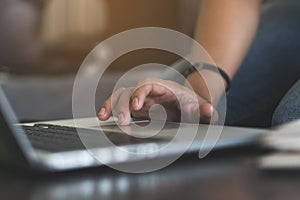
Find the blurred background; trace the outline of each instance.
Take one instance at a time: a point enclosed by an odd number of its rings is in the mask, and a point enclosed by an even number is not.
[[[72,117],[71,106],[73,80],[78,69],[86,56],[97,44],[113,35],[132,28],[153,26],[173,29],[192,36],[198,13],[200,0],[163,0],[129,0],[125,1],[115,0],[0,0],[0,83],[21,121],[31,121],[68,118]],[[106,85],[104,89],[96,98],[98,108],[110,94],[115,82],[123,73],[136,66],[146,63],[155,62],[170,65],[179,58],[175,55],[160,50],[147,50],[135,51],[122,56],[109,67],[104,78],[100,84]]]

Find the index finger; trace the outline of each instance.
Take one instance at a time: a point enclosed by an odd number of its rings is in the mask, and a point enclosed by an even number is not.
[[[146,83],[142,85],[135,89],[132,95],[132,108],[135,110],[140,110],[143,106],[146,98],[151,92],[153,88],[153,84],[151,83]]]
[[[114,107],[118,101],[120,95],[124,92],[125,88],[119,88],[116,92],[111,95],[103,104],[101,108],[99,113],[98,114],[99,119],[102,120],[108,120],[111,115],[112,111],[112,107]]]

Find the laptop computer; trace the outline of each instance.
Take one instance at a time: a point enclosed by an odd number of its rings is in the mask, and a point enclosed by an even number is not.
[[[146,163],[155,160],[159,163],[164,158],[171,157],[175,155],[179,157],[184,153],[199,153],[199,149],[206,150],[213,148],[213,150],[249,144],[257,141],[260,136],[268,132],[267,130],[250,128],[226,127],[222,127],[211,125],[182,124],[169,122],[165,123],[159,132],[152,137],[146,138],[136,137],[136,134],[153,134],[153,129],[157,126],[161,126],[161,121],[153,122],[145,121],[133,122],[131,126],[126,127],[125,133],[112,119],[107,122],[101,122],[101,131],[90,122],[96,120],[96,118],[88,118],[80,119],[82,127],[75,127],[73,119],[66,120],[42,122],[26,124],[19,124],[14,112],[1,88],[0,89],[0,164],[7,165],[18,168],[36,171],[54,172],[106,165],[119,165],[131,163]],[[167,150],[154,154],[148,155],[149,150],[154,151],[168,145],[174,138],[177,133],[179,125],[184,136],[175,141]],[[213,141],[205,140],[206,132],[210,128],[211,133],[221,130],[222,131],[217,141]],[[102,144],[98,147],[99,135],[104,136],[110,140],[112,145]],[[185,139],[190,137],[190,132],[197,130],[195,137],[190,142]],[[121,153],[125,151],[134,152],[136,156],[125,156]],[[105,160],[98,159],[97,155]],[[152,126],[147,126],[150,122]],[[84,134],[83,138],[80,134]]]

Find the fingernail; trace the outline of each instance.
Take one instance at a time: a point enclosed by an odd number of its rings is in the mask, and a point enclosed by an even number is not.
[[[125,119],[125,117],[123,113],[120,113],[118,117],[119,124],[120,123],[122,123]]]
[[[210,110],[211,116],[213,114],[214,110],[213,106],[210,106]]]
[[[136,96],[133,100],[133,104],[135,108],[138,107],[139,101],[138,103],[138,98]]]
[[[99,115],[103,116],[103,114],[104,116],[106,111],[105,108],[101,108],[101,111],[100,109]]]

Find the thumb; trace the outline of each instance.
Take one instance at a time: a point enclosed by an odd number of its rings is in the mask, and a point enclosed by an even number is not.
[[[214,108],[212,104],[208,103],[204,103],[200,105],[200,122],[203,123],[216,123],[218,120],[218,113],[216,109]]]

